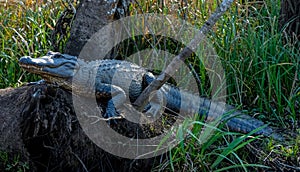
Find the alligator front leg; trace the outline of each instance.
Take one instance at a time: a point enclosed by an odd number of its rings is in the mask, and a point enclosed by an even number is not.
[[[106,111],[104,115],[102,115],[106,118],[114,117],[118,115],[117,111],[115,110],[118,109],[126,100],[126,95],[123,89],[117,86],[108,84],[100,83],[101,84],[96,84],[96,88],[95,89],[96,93],[96,97],[97,99],[102,98],[106,98],[110,97],[112,98],[108,101]]]

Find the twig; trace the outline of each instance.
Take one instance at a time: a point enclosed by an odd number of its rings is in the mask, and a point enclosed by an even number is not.
[[[72,154],[75,156],[82,166],[84,170],[84,171],[89,172],[84,163],[79,157],[78,155],[71,151],[71,155]]]
[[[194,38],[189,44],[188,46],[184,48],[182,52],[181,52],[176,56],[162,73],[150,84],[146,87],[146,88],[133,104],[135,106],[140,110],[142,110],[146,104],[147,103],[147,99],[152,92],[159,89],[168,79],[174,75],[175,71],[179,69],[180,65],[180,61],[185,61],[197,48],[199,43],[204,39],[204,35],[208,33],[209,30],[214,26],[217,21],[225,12],[230,6],[233,1],[234,0],[223,0],[223,1],[213,14],[210,17],[201,28]]]

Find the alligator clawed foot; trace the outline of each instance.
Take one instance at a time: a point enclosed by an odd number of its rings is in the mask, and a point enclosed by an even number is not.
[[[144,109],[143,113],[149,118],[150,116],[150,118],[154,118],[159,116],[163,113],[164,109],[160,104],[152,103],[151,104],[151,105],[150,104],[145,107],[147,108],[146,112]],[[150,107],[147,107],[147,106],[151,106]]]
[[[151,117],[154,118],[158,117],[163,113],[165,109],[164,108],[166,104],[165,98],[162,92],[158,91],[154,93],[150,98],[149,104],[145,107],[144,111],[143,111],[147,117]]]
[[[149,109],[150,111],[151,106],[152,105],[148,104],[144,107],[144,111],[143,109],[142,113],[146,113]]]
[[[46,122],[42,120],[42,119],[40,111],[40,104],[41,106],[40,101],[45,98],[46,98],[46,89],[45,87],[41,87],[36,90],[35,89],[33,95],[32,93],[32,98],[30,102],[30,106],[35,106],[35,110],[34,110],[36,113],[34,121],[35,121],[36,125],[36,127],[35,127],[33,136],[37,136],[38,133],[40,128],[40,124],[44,122]]]
[[[35,108],[38,112],[39,110],[40,104],[40,100],[46,98],[46,94],[47,88],[45,87],[41,87],[37,88],[34,88],[33,91],[33,95],[32,93],[30,101],[29,106],[28,106],[22,111],[25,113],[27,113],[34,110]]]

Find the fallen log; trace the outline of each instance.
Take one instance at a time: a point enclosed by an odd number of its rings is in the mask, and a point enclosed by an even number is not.
[[[0,91],[0,121],[1,125],[0,136],[0,150],[6,153],[11,157],[19,157],[18,161],[29,164],[29,171],[118,171],[146,171],[158,164],[162,157],[158,157],[149,159],[132,160],[118,157],[106,152],[93,143],[84,133],[78,121],[72,105],[72,94],[62,89],[48,85],[41,84],[39,85],[24,86],[16,89],[8,88]],[[128,123],[126,120],[120,120],[117,125],[113,126],[115,130],[125,135],[133,137],[144,138],[151,137],[158,134],[163,131],[159,124],[154,124],[156,129],[149,132],[149,126],[141,126],[137,124]],[[4,169],[7,164],[1,162],[0,169]]]

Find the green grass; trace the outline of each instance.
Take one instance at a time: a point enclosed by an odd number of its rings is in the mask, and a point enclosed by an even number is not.
[[[233,104],[243,104],[250,105],[251,109],[256,108],[256,112],[268,114],[267,118],[271,117],[275,117],[279,125],[283,126],[283,117],[286,115],[296,121],[295,100],[297,85],[293,84],[295,82],[295,76],[299,67],[299,60],[297,56],[300,52],[296,48],[287,46],[282,43],[283,38],[277,27],[279,9],[278,5],[270,2],[269,4],[261,4],[258,8],[252,7],[249,15],[242,17],[241,13],[235,17],[223,18],[223,26],[228,26],[229,28],[222,28],[223,32],[214,34],[215,43],[223,49],[219,51],[219,56],[224,59],[227,77],[230,84],[228,88],[228,94],[232,96],[230,101]],[[231,15],[238,12],[231,11]],[[286,109],[290,110],[288,113]]]
[[[246,135],[225,131],[222,130],[216,127],[216,121],[208,124],[200,121],[190,120],[192,121],[185,120],[182,125],[178,128],[177,135],[179,145],[170,151],[168,159],[153,171],[166,171],[215,171],[238,170],[247,171],[247,169],[251,167],[252,169],[259,168],[268,169],[269,167],[261,164],[249,163],[236,152],[245,151],[244,156],[247,156],[248,154],[244,147],[246,145],[257,139],[259,137],[254,137],[250,138],[249,136],[262,128],[259,128]]]
[[[267,1],[236,1],[229,11],[219,20],[214,29],[208,36],[211,40],[223,64],[227,80],[227,103],[249,110],[249,114],[256,114],[256,118],[283,129],[297,127],[300,111],[299,106],[300,98],[299,71],[300,55],[299,48],[283,43],[288,41],[278,28],[278,21],[280,10],[280,1]],[[265,168],[262,164],[264,164],[263,159],[254,161],[249,154],[245,153],[250,151],[245,147],[245,143],[251,142],[252,140],[242,140],[243,136],[232,136],[232,133],[217,131],[217,134],[210,138],[206,145],[192,139],[189,139],[170,152],[169,159],[157,169],[176,171],[179,169],[182,171],[204,171],[227,170],[246,171],[250,169]],[[200,28],[203,23],[216,7],[216,1],[201,1],[189,0],[186,5],[181,6],[176,3],[161,4],[161,1],[153,1],[139,2],[142,9],[138,7],[142,12],[155,12],[168,14],[185,19]],[[272,142],[269,144],[263,144],[260,148],[267,152],[271,152],[275,151],[277,156],[284,159],[295,160],[299,155],[299,143],[295,137],[290,142],[286,141],[287,146],[282,145],[282,143]],[[196,135],[189,133],[188,135],[194,139],[202,137],[197,132]],[[233,141],[226,141],[226,137],[235,137]],[[300,131],[293,129],[293,130],[298,136]]]
[[[26,162],[24,162],[20,161],[20,157],[18,156],[11,157],[5,152],[0,151],[0,169],[4,171],[13,172],[24,172],[29,170],[29,164]]]
[[[280,128],[287,128],[299,135],[300,131],[295,129],[299,120],[300,109],[299,105],[300,99],[299,72],[300,55],[299,48],[283,43],[289,40],[284,37],[278,27],[278,21],[280,9],[279,0],[246,1],[235,1],[231,8],[218,22],[208,37],[213,43],[218,55],[221,59],[226,74],[227,88],[227,102],[247,110],[257,118]],[[0,41],[1,45],[0,60],[0,88],[20,86],[21,82],[37,80],[36,76],[26,74],[19,68],[17,61],[21,56],[28,55],[37,57],[52,49],[50,35],[60,14],[64,8],[60,0],[37,4],[24,4],[16,3],[5,6],[1,3],[0,10]],[[201,143],[204,136],[208,136],[210,132],[206,135],[201,132],[204,124],[198,121],[192,121],[181,128],[182,134],[178,133],[178,138],[183,138],[182,133],[187,133],[187,139],[169,153],[169,157],[158,169],[174,171],[178,169],[185,171],[195,170],[202,171],[224,171],[228,170],[245,171],[260,168],[266,168],[262,159],[252,159],[245,145],[257,139],[245,139],[246,135],[228,132],[212,127],[214,133],[213,137],[206,137],[207,142]],[[208,0],[209,1],[188,0],[187,4],[168,1],[165,5],[160,1],[151,0],[149,1],[140,1],[138,5],[131,6],[131,15],[149,12],[153,13],[168,14],[187,20],[199,28],[217,6],[216,1]],[[262,149],[267,152],[276,152],[277,156],[295,162],[299,154],[299,136],[284,144],[273,142],[263,144]],[[179,51],[171,42],[167,47],[174,50]],[[188,127],[192,124],[198,125],[190,131]],[[203,74],[201,70],[200,75],[204,79]]]
[[[17,61],[20,57],[29,55],[34,56],[44,55],[49,50],[51,50],[51,32],[55,25],[55,23],[61,12],[64,8],[61,1],[49,1],[46,3],[29,3],[32,1],[20,1],[12,2],[8,1],[8,4],[4,3],[0,3],[0,10],[1,14],[0,19],[0,50],[0,88],[4,88],[9,86],[13,87],[20,86],[21,80],[36,80],[36,78],[31,75],[21,75],[25,73],[19,68]]]

